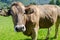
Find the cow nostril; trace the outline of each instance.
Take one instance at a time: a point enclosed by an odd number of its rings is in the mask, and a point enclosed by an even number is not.
[[[18,32],[24,30],[24,27],[17,27],[14,29]]]
[[[21,28],[24,29],[24,27]]]
[[[16,30],[18,30],[17,26],[15,29]]]
[[[15,31],[19,32],[24,31],[26,30],[25,26],[15,26]]]

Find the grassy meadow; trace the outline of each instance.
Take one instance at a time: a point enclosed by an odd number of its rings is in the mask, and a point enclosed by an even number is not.
[[[14,26],[12,21],[12,17],[11,16],[7,17],[0,16],[0,40],[31,40],[31,37],[29,37],[25,35],[21,32],[18,33],[14,31]],[[47,34],[47,29],[40,29],[38,33],[38,40],[44,40]],[[60,40],[60,26],[58,32],[58,37],[55,39],[50,39],[54,36],[55,32],[55,29],[54,31],[55,27],[54,24],[52,28],[51,26],[50,37],[49,35],[49,40]]]

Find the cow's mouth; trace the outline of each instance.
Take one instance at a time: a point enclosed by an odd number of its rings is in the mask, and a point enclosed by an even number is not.
[[[16,27],[15,25],[15,31],[18,32],[25,32],[26,30],[25,26],[21,26],[17,25]]]

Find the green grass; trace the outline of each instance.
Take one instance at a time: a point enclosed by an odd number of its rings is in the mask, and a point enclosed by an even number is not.
[[[32,38],[25,35],[21,32],[18,33],[14,31],[14,27],[11,16],[7,17],[0,16],[0,40],[30,40],[28,39],[32,40],[30,39]],[[40,29],[38,33],[38,39],[40,40],[44,40],[47,34],[47,29]],[[60,40],[60,28],[59,26],[58,37],[55,39],[50,39],[54,36],[55,32],[54,30],[55,28],[54,24],[52,28],[51,26],[50,36],[49,40]]]

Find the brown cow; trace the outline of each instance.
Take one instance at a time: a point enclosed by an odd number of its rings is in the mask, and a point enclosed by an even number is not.
[[[1,9],[0,10],[0,14],[1,16],[5,16],[7,14],[5,13],[9,11],[2,9]]]
[[[55,29],[56,33],[55,31],[55,37],[57,37],[58,28],[60,21],[60,7],[55,5],[30,5],[26,7],[20,2],[16,2],[12,4],[11,9],[7,12],[10,13],[11,13],[14,25],[14,27],[17,32],[21,32],[21,30],[24,34],[32,37],[32,40],[37,40],[37,36],[39,28],[48,28],[48,31],[47,38],[49,38],[49,33],[50,27],[54,24],[56,24],[56,31]]]

